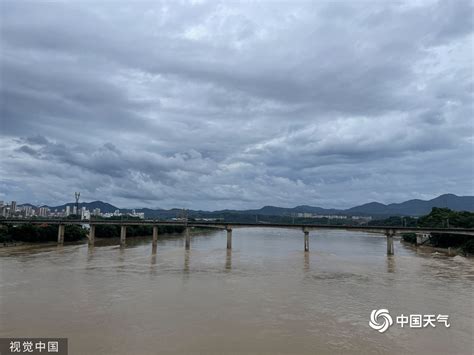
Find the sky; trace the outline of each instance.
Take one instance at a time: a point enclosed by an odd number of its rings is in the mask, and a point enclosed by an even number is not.
[[[187,208],[207,210],[257,208],[267,205],[289,206],[304,205],[345,208],[371,201],[390,203],[416,198],[429,199],[444,193],[473,196],[474,159],[473,136],[474,19],[473,1],[321,1],[317,2],[157,1],[0,1],[0,200],[55,205],[73,201],[75,191],[81,191],[81,201],[104,200],[120,207]]]

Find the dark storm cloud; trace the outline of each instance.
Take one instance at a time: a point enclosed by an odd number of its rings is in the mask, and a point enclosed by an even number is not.
[[[51,203],[69,200],[71,192],[80,189],[85,199],[102,199],[124,206],[194,207],[211,209],[304,204],[343,207],[373,199],[388,202],[418,197],[427,198],[445,192],[472,194],[472,102],[473,22],[471,1],[440,2],[436,1],[371,3],[361,2],[286,3],[170,2],[99,2],[55,2],[3,1],[1,5],[1,80],[0,95],[1,170],[9,172],[0,180],[1,199]]]

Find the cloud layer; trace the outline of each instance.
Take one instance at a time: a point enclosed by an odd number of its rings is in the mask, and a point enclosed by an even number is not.
[[[0,199],[55,204],[72,200],[74,191],[80,190],[84,200],[101,199],[124,207],[253,208],[268,204],[290,206],[301,204],[346,207],[372,200],[395,202],[411,198],[430,198],[445,192],[473,194],[473,5],[472,1],[324,2],[315,5],[308,2],[137,2],[30,2],[6,0],[1,3]]]

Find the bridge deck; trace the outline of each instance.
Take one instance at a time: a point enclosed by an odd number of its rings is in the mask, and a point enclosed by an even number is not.
[[[368,232],[373,232],[385,234],[390,230],[396,233],[438,233],[464,235],[474,236],[474,229],[462,228],[440,228],[418,227],[388,226],[372,226],[350,225],[306,224],[262,223],[219,222],[199,221],[171,221],[149,220],[86,220],[64,219],[2,219],[0,224],[42,224],[65,225],[81,225],[85,224],[102,225],[111,225],[130,226],[134,225],[165,226],[200,227],[224,229],[245,228],[275,228],[317,230],[348,230]]]

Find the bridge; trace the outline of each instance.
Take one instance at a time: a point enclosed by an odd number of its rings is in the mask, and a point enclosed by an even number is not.
[[[308,224],[260,223],[251,223],[203,221],[171,221],[149,220],[118,220],[94,219],[88,220],[66,219],[1,219],[0,224],[20,225],[18,224],[58,225],[58,244],[64,244],[64,237],[65,225],[82,225],[87,224],[90,226],[88,238],[91,246],[95,241],[95,227],[98,225],[118,225],[121,227],[120,240],[120,245],[125,247],[126,241],[126,234],[127,226],[153,226],[152,239],[153,248],[157,246],[158,226],[180,226],[185,228],[185,249],[189,250],[191,245],[190,232],[190,228],[213,228],[226,230],[227,234],[227,249],[232,249],[232,230],[238,228],[272,228],[295,229],[303,231],[304,251],[309,253],[309,232],[320,230],[339,230],[369,232],[385,235],[387,239],[387,255],[394,255],[394,249],[393,237],[397,234],[408,233],[415,233],[418,235],[426,235],[434,233],[457,235],[465,235],[474,237],[474,229],[464,228],[440,228],[420,227],[386,226],[338,225]]]

